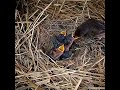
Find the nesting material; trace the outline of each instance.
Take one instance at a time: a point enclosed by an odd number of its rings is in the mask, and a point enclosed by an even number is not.
[[[36,90],[104,90],[105,88],[105,55],[103,49],[104,51],[105,43],[105,37],[101,39],[87,38],[80,38],[82,39],[75,41],[79,44],[80,48],[77,48],[75,53],[73,57],[68,59],[68,60],[59,61],[55,61],[47,55],[47,53],[53,46],[51,39],[54,35],[58,35],[60,32],[66,30],[68,34],[69,33],[73,33],[77,26],[85,21],[89,18],[93,18],[99,20],[104,21],[105,17],[104,13],[105,9],[105,5],[104,0],[64,0],[51,0],[18,0],[16,1],[15,24],[15,89],[18,90],[25,90],[29,89]],[[105,35],[100,35],[100,37],[104,36]],[[103,50],[101,48],[102,46]]]

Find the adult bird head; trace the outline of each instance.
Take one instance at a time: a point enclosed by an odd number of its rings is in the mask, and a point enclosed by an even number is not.
[[[99,20],[93,19],[89,19],[87,20],[79,26],[77,28],[74,34],[75,37],[79,37],[84,36],[82,37],[91,36],[93,37],[103,32],[105,32],[105,23]]]

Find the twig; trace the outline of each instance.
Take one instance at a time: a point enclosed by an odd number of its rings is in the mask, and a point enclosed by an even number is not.
[[[60,12],[66,0],[63,0],[62,4],[57,14],[57,16]]]
[[[29,79],[26,77],[25,76],[25,80],[27,80],[28,81],[30,86],[34,88],[36,90],[44,90],[44,89],[34,83]]]
[[[97,64],[104,59],[104,57],[102,58],[91,66],[91,68],[95,66]]]
[[[35,13],[36,13],[40,10],[38,9],[33,13],[32,14],[30,17],[27,18],[29,19],[33,17]]]
[[[78,86],[79,88],[81,81],[82,83],[83,78],[80,78],[80,79],[74,90],[78,90]]]

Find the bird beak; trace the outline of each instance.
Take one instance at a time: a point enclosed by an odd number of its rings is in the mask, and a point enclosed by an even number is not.
[[[65,36],[66,36],[67,32],[66,34],[66,31],[61,31],[60,34],[61,34]]]
[[[65,49],[64,44],[55,49],[51,50],[49,56],[53,59],[55,60],[59,58],[63,53]]]
[[[74,39],[75,40],[79,38],[81,37],[75,36],[74,35],[72,32],[72,36]]]
[[[79,38],[80,37],[75,36],[74,38],[75,40]]]
[[[60,46],[56,49],[59,50],[57,51],[64,52],[65,49],[64,44]]]

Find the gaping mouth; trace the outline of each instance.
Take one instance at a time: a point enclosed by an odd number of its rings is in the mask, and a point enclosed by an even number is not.
[[[60,52],[64,52],[65,49],[64,44],[60,46],[56,49],[59,50]]]

